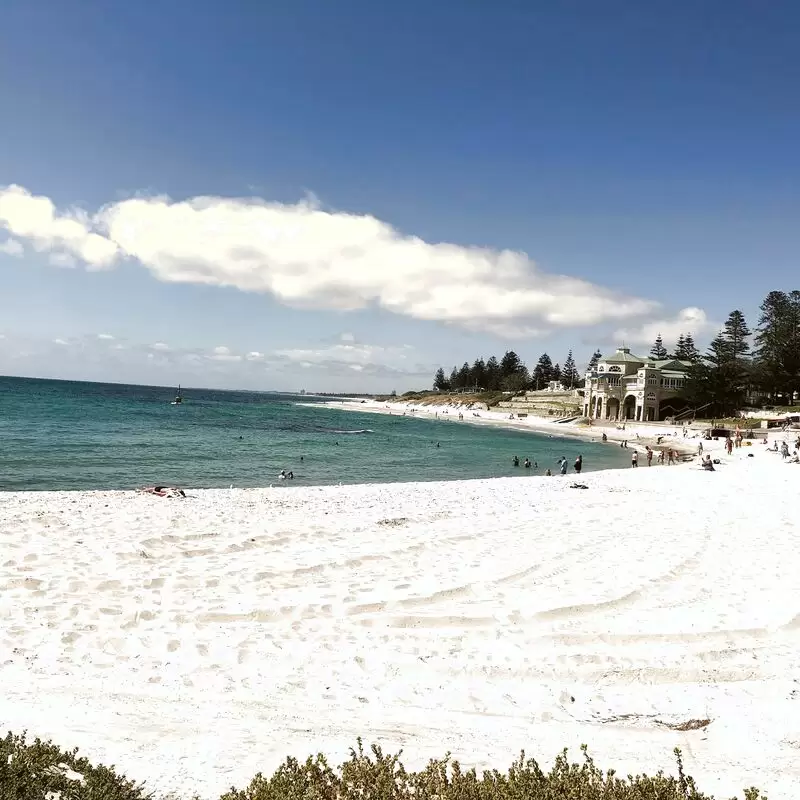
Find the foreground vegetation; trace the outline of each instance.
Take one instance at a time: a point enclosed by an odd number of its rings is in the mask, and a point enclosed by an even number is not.
[[[475,770],[466,771],[448,757],[432,761],[420,772],[406,771],[397,755],[386,755],[375,745],[365,753],[360,738],[348,761],[335,771],[321,754],[302,763],[290,757],[270,778],[258,774],[244,790],[230,789],[219,800],[714,800],[698,790],[692,778],[684,774],[680,751],[675,749],[677,776],[631,776],[620,778],[611,770],[605,773],[595,765],[584,746],[582,763],[569,762],[566,750],[557,757],[550,773],[545,773],[537,762],[522,755],[504,774],[494,769],[478,775]],[[119,775],[113,768],[94,766],[74,751],[63,751],[51,742],[27,742],[26,737],[10,734],[0,741],[0,800],[145,800],[156,799],[146,788]],[[747,789],[743,800],[767,800],[757,789]]]

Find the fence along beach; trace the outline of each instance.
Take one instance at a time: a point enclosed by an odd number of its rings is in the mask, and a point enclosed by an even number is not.
[[[268,773],[288,756],[323,751],[337,764],[359,736],[405,752],[404,763],[413,768],[449,750],[466,765],[502,768],[524,749],[546,765],[561,748],[587,743],[599,764],[627,773],[674,771],[672,748],[679,745],[702,790],[726,798],[756,784],[774,800],[793,798],[800,778],[796,747],[800,734],[794,666],[800,637],[800,555],[796,514],[791,504],[800,468],[758,443],[725,454],[721,442],[706,443],[719,464],[712,474],[695,462],[670,468],[613,470],[580,475],[586,490],[573,489],[571,476],[397,484],[190,491],[184,500],[127,492],[0,493],[3,681],[0,714],[6,727],[48,737],[120,769],[158,791],[214,798],[232,784],[243,785],[258,771]]]

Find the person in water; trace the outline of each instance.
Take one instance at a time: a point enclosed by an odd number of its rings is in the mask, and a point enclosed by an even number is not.
[[[530,459],[526,457],[524,461],[524,468],[529,469],[530,469],[531,465]]]
[[[562,475],[566,475],[567,473],[568,463],[566,459],[567,458],[563,458],[561,462],[560,473]]]
[[[574,464],[574,471],[578,474],[580,474],[582,469],[582,455],[579,455],[575,461]]]
[[[545,474],[547,476],[552,476],[552,472],[551,472],[550,468],[547,468]]]
[[[515,455],[512,460],[512,463],[514,467],[518,467],[520,463],[518,456]]]

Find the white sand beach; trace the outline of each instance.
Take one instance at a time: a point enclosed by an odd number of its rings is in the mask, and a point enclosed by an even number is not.
[[[185,501],[124,492],[0,494],[0,718],[3,728],[43,736],[120,769],[158,791],[209,798],[277,766],[287,756],[323,751],[338,764],[359,735],[388,749],[404,748],[403,762],[413,768],[449,750],[466,765],[506,768],[522,749],[548,766],[558,750],[587,743],[600,766],[627,772],[674,771],[673,747],[679,746],[701,789],[726,798],[755,783],[774,800],[795,800],[800,782],[800,527],[795,503],[800,469],[758,443],[725,457],[714,442],[721,462],[712,474],[692,465],[597,472],[580,476],[587,489],[569,488],[575,476],[417,484],[191,492]]]

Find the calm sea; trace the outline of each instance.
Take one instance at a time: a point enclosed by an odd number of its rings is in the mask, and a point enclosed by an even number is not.
[[[0,377],[0,490],[126,489],[155,484],[176,485],[188,488],[219,487],[255,487],[276,484],[280,469],[292,470],[296,479],[281,486],[347,483],[446,480],[536,474],[511,465],[513,455],[538,461],[540,475],[563,455],[572,463],[580,452],[587,470],[626,466],[628,457],[615,446],[462,423],[354,412],[333,408],[316,399],[282,394],[185,389],[183,405],[170,405],[175,393],[170,388],[9,378]]]

